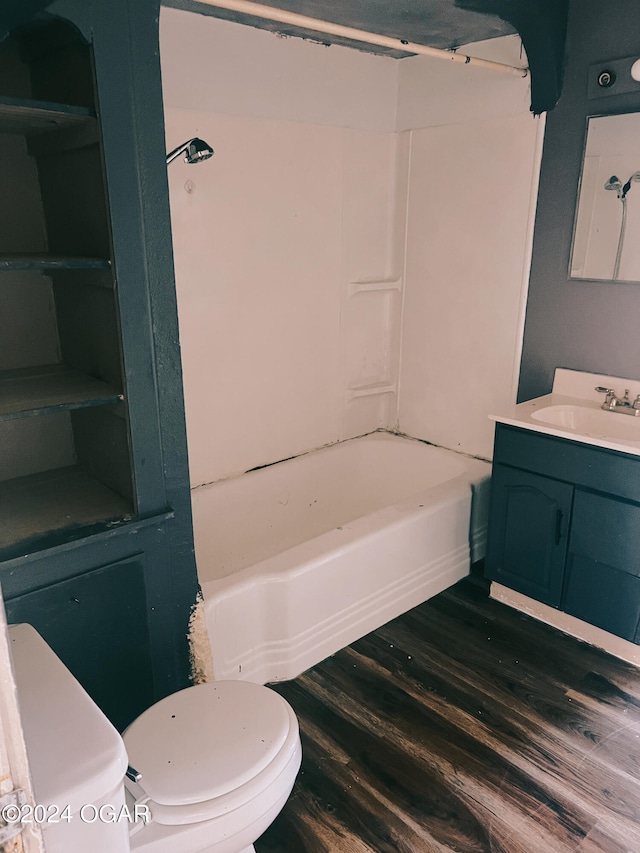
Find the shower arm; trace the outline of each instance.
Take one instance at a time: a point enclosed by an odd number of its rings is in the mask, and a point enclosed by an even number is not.
[[[191,140],[187,141],[170,152],[166,156],[166,165],[168,165],[183,153],[184,153],[188,150]]]

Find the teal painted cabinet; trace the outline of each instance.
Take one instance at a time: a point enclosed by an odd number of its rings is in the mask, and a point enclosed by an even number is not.
[[[491,578],[549,605],[558,607],[561,601],[567,545],[567,534],[573,491],[570,485],[496,463],[492,475],[492,528],[487,557]]]
[[[486,569],[486,577],[637,644],[640,640],[640,457],[498,424],[496,433]]]

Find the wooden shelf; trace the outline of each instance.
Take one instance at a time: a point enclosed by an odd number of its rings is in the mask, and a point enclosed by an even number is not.
[[[31,368],[0,372],[0,421],[37,414],[49,414],[65,410],[112,404],[123,399],[123,395],[118,389],[106,382],[86,375],[62,365],[47,365]]]
[[[109,269],[110,263],[109,259],[99,258],[67,256],[53,256],[45,254],[18,254],[8,255],[0,254],[0,271],[17,271],[34,270],[47,271]]]
[[[0,96],[0,133],[6,133],[34,135],[95,122],[95,111],[89,108],[49,102],[12,98],[5,96]]]
[[[72,466],[0,482],[0,549],[6,549],[20,542],[55,531],[119,519],[131,514],[133,508],[112,490],[78,467]]]

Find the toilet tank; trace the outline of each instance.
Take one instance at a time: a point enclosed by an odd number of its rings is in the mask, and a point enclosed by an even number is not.
[[[127,853],[129,849],[129,823],[125,805],[123,781],[128,762],[122,738],[78,682],[32,626],[21,624],[8,627],[21,718],[30,766],[36,804],[41,807],[32,814],[42,825],[46,853]]]

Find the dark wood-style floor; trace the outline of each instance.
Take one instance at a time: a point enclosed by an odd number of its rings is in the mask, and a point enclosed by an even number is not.
[[[336,654],[296,680],[276,686],[299,715],[304,754],[302,769],[287,805],[267,833],[255,845],[257,853],[449,853],[560,853],[571,852],[640,853],[640,671],[489,599],[482,585],[465,581]]]

